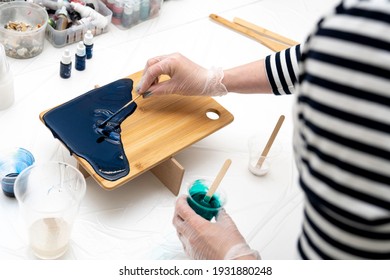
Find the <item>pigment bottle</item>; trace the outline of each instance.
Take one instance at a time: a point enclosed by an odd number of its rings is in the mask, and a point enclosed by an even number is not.
[[[93,35],[91,31],[92,30],[88,30],[86,34],[84,36],[84,40],[83,40],[86,50],[86,57],[87,59],[91,59],[93,55]]]
[[[69,23],[68,18],[68,14],[65,6],[63,6],[59,11],[57,15],[57,18],[59,19],[56,20],[55,27],[56,30],[61,31],[67,29],[68,23]]]
[[[115,0],[107,0],[106,2],[106,6],[112,11],[115,3]]]
[[[90,7],[88,6],[83,6],[82,4],[74,2],[69,3],[73,9],[77,12],[79,13],[82,18],[91,17],[94,21],[94,25],[99,28],[105,28],[108,24],[108,19],[104,16]]]
[[[71,57],[69,49],[66,49],[63,54],[60,63],[60,77],[65,79],[70,78],[71,75],[72,63]]]
[[[133,22],[133,3],[129,2],[126,2],[124,6],[124,9],[122,17],[122,25],[124,28],[128,28],[132,26]]]
[[[112,23],[116,25],[120,25],[121,23],[124,8],[124,4],[122,0],[115,0],[115,3],[112,10]]]
[[[140,20],[143,21],[147,20],[149,18],[150,12],[150,0],[141,0],[140,5]]]
[[[85,70],[86,64],[86,48],[83,42],[80,41],[77,46],[77,50],[75,56],[75,66],[76,70],[82,71]]]
[[[138,24],[140,20],[140,0],[134,0],[133,5],[134,3],[133,10],[133,24]]]

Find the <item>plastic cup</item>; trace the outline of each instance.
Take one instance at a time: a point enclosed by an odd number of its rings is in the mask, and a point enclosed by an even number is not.
[[[222,191],[218,190],[214,193],[209,202],[204,201],[204,198],[212,182],[204,179],[198,179],[189,185],[188,190],[188,196],[187,200],[190,206],[197,214],[210,221],[214,217],[218,214],[219,210],[225,206],[226,202],[226,194]]]
[[[5,149],[0,151],[0,180],[2,189],[5,195],[10,197],[14,197],[14,184],[17,177],[24,169],[32,165],[35,161],[34,157],[27,149],[22,148],[14,147],[16,148]]]
[[[86,192],[86,183],[82,173],[72,166],[61,162],[48,162],[41,164],[36,164],[27,168],[17,177],[14,188],[15,196],[18,200],[21,212],[26,224],[30,246],[33,252],[38,258],[45,259],[56,259],[63,255],[67,250],[71,234],[73,224],[78,212],[80,204]]]
[[[267,174],[271,169],[272,165],[281,154],[282,152],[282,148],[280,144],[274,142],[266,156],[262,156],[262,153],[266,145],[269,138],[265,136],[257,135],[253,135],[255,136],[250,137],[248,141],[249,155],[248,170],[253,174],[257,176],[263,176]]]

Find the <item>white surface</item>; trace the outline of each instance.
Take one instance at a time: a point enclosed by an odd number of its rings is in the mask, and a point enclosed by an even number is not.
[[[74,69],[74,60],[71,79],[61,79],[59,75],[60,60],[65,47],[75,54],[76,44],[56,49],[46,40],[43,53],[36,57],[26,60],[8,59],[14,74],[16,100],[14,105],[0,114],[1,133],[0,146],[19,146],[30,150],[38,161],[57,160],[76,163],[39,120],[39,113],[88,91],[98,84],[103,85],[143,69],[148,58],[167,53],[180,52],[205,67],[216,66],[231,67],[264,57],[271,51],[254,41],[209,20],[207,15],[214,13],[231,20],[235,17],[239,17],[298,41],[304,40],[319,17],[339,1],[307,0],[170,0],[164,2],[160,16],[128,30],[120,30],[111,24],[109,32],[95,37],[93,59],[87,61],[86,70],[81,72]],[[236,117],[233,123],[185,150],[175,157],[186,169],[182,187],[184,192],[185,183],[201,177],[214,178],[227,157],[233,162],[220,187],[225,189],[228,198],[227,209],[252,247],[258,249],[264,259],[291,259],[296,257],[296,242],[299,234],[302,214],[302,195],[297,183],[297,175],[293,160],[291,145],[292,123],[291,116],[293,96],[279,97],[268,95],[240,95],[232,93],[216,99]],[[63,259],[186,259],[171,222],[176,198],[149,172],[109,193],[100,187],[91,178],[87,179],[87,193],[81,205],[80,213],[74,225],[70,250],[64,255]],[[0,259],[34,259],[27,245],[26,236],[19,214],[17,201],[0,194]],[[284,153],[266,176],[258,177],[248,172],[248,159],[247,140],[254,132],[269,136],[280,114],[285,114],[286,119],[276,140],[283,145]]]

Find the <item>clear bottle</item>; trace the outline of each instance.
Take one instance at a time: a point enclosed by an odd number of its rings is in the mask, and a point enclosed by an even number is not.
[[[141,0],[140,5],[140,19],[141,21],[145,21],[145,20],[149,19],[150,11],[150,0]]]
[[[14,85],[13,76],[10,70],[10,69],[6,56],[4,47],[1,43],[0,45],[0,110],[4,110],[10,107],[14,102]]]
[[[124,28],[128,28],[132,26],[133,24],[133,16],[134,4],[130,1],[126,1],[124,6],[124,10],[122,18],[122,25]]]
[[[115,0],[115,3],[112,9],[112,23],[116,25],[120,25],[121,23],[123,13],[124,9],[124,4],[122,0]]]
[[[133,3],[133,22],[134,24],[138,24],[140,20],[140,0],[134,0]]]

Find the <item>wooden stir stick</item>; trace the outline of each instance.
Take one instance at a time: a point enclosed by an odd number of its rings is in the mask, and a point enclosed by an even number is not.
[[[256,168],[261,169],[262,166],[264,162],[266,156],[267,156],[276,137],[285,118],[285,116],[283,115],[281,115],[265,147],[261,154],[261,155],[256,165]]]
[[[219,172],[216,178],[209,189],[205,196],[203,200],[204,202],[208,203],[222,180],[231,164],[232,161],[229,159],[227,159]]]
[[[213,20],[233,30],[249,37],[259,42],[270,49],[274,51],[280,51],[285,49],[289,47],[288,46],[263,36],[252,30],[248,28],[233,22],[226,20],[226,19],[215,14],[210,14],[209,17]]]
[[[256,32],[263,35],[287,45],[291,47],[292,46],[298,45],[299,43],[295,41],[276,33],[262,27],[258,26],[243,19],[236,17],[233,20],[234,23],[238,24]]]

